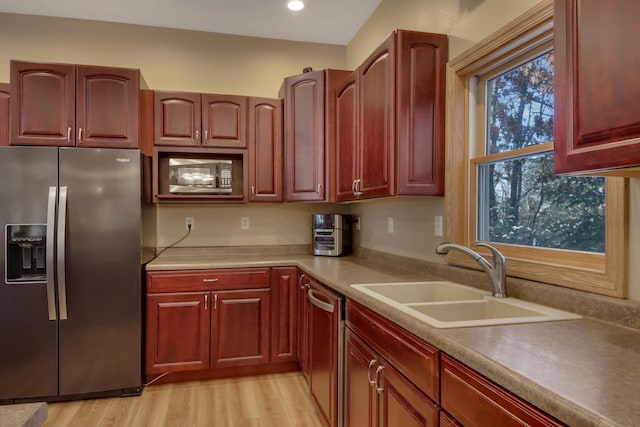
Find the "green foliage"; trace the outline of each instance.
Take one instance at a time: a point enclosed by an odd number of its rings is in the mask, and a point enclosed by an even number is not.
[[[553,175],[553,152],[544,152],[480,165],[480,185],[487,191],[478,191],[486,200],[480,200],[479,238],[483,240],[523,245],[594,252],[604,252],[605,233],[605,195],[603,178],[577,177],[559,177]],[[487,85],[487,154],[506,152],[553,141],[553,52],[540,56],[489,81]]]

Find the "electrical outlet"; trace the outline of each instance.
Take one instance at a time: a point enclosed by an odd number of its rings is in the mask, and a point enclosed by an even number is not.
[[[435,216],[434,219],[434,236],[437,237],[442,237],[443,235],[443,217],[441,216]]]
[[[195,226],[195,222],[194,217],[185,217],[185,229],[188,230],[193,230]]]
[[[249,217],[241,217],[241,229],[246,230],[247,230],[250,228],[250,224]]]
[[[388,233],[393,233],[394,231],[394,217],[388,217]]]

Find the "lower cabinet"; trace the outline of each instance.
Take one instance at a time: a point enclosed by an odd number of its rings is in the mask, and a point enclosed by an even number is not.
[[[450,419],[450,425],[458,425],[484,427],[489,425],[496,426],[514,427],[521,426],[560,426],[564,425],[476,372],[465,365],[443,353],[441,363],[441,407],[461,424],[456,424]]]
[[[296,269],[246,268],[238,269],[194,270],[184,271],[152,271],[147,274],[145,357],[145,373],[149,379],[164,373],[184,373],[202,371],[204,378],[224,368],[246,369],[253,367],[271,367],[280,362],[289,362],[292,368],[279,367],[284,370],[295,370],[296,320],[293,314],[296,307],[290,307],[290,302],[297,294]],[[230,374],[262,373],[262,371],[245,371]],[[275,290],[277,298],[271,299]],[[198,378],[193,376],[186,379]]]
[[[439,406],[427,393],[431,393],[437,398],[437,388],[430,386],[437,382],[438,371],[437,367],[439,351],[429,346],[415,347],[411,341],[415,340],[399,329],[385,324],[384,320],[365,308],[349,301],[347,308],[347,327],[345,337],[345,427],[376,426],[385,427],[401,426],[406,427],[437,427],[439,423]],[[422,365],[423,369],[408,372],[410,376],[427,377],[427,390],[422,389],[399,371],[417,363]],[[403,358],[396,365],[388,359]]]

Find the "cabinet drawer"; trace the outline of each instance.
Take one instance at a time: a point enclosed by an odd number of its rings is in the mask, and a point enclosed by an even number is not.
[[[153,271],[147,273],[147,292],[172,292],[206,290],[224,290],[266,288],[270,287],[270,268],[243,268],[241,269],[188,270],[172,271]]]
[[[432,399],[438,403],[440,398],[439,381],[440,370],[439,363],[439,350],[433,347],[386,319],[357,303],[348,299],[346,318],[348,325],[362,337],[365,337],[378,353],[391,362],[394,367]]]
[[[563,426],[559,422],[466,366],[445,354],[442,354],[441,369],[441,406],[458,421],[465,426],[485,426],[489,425],[498,426]]]

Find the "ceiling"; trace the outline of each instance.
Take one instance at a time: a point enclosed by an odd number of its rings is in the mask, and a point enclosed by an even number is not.
[[[73,18],[136,24],[260,37],[343,45],[347,45],[377,7],[382,0],[305,0],[305,8],[295,13],[287,9],[287,0],[18,0],[0,0],[0,12]]]

